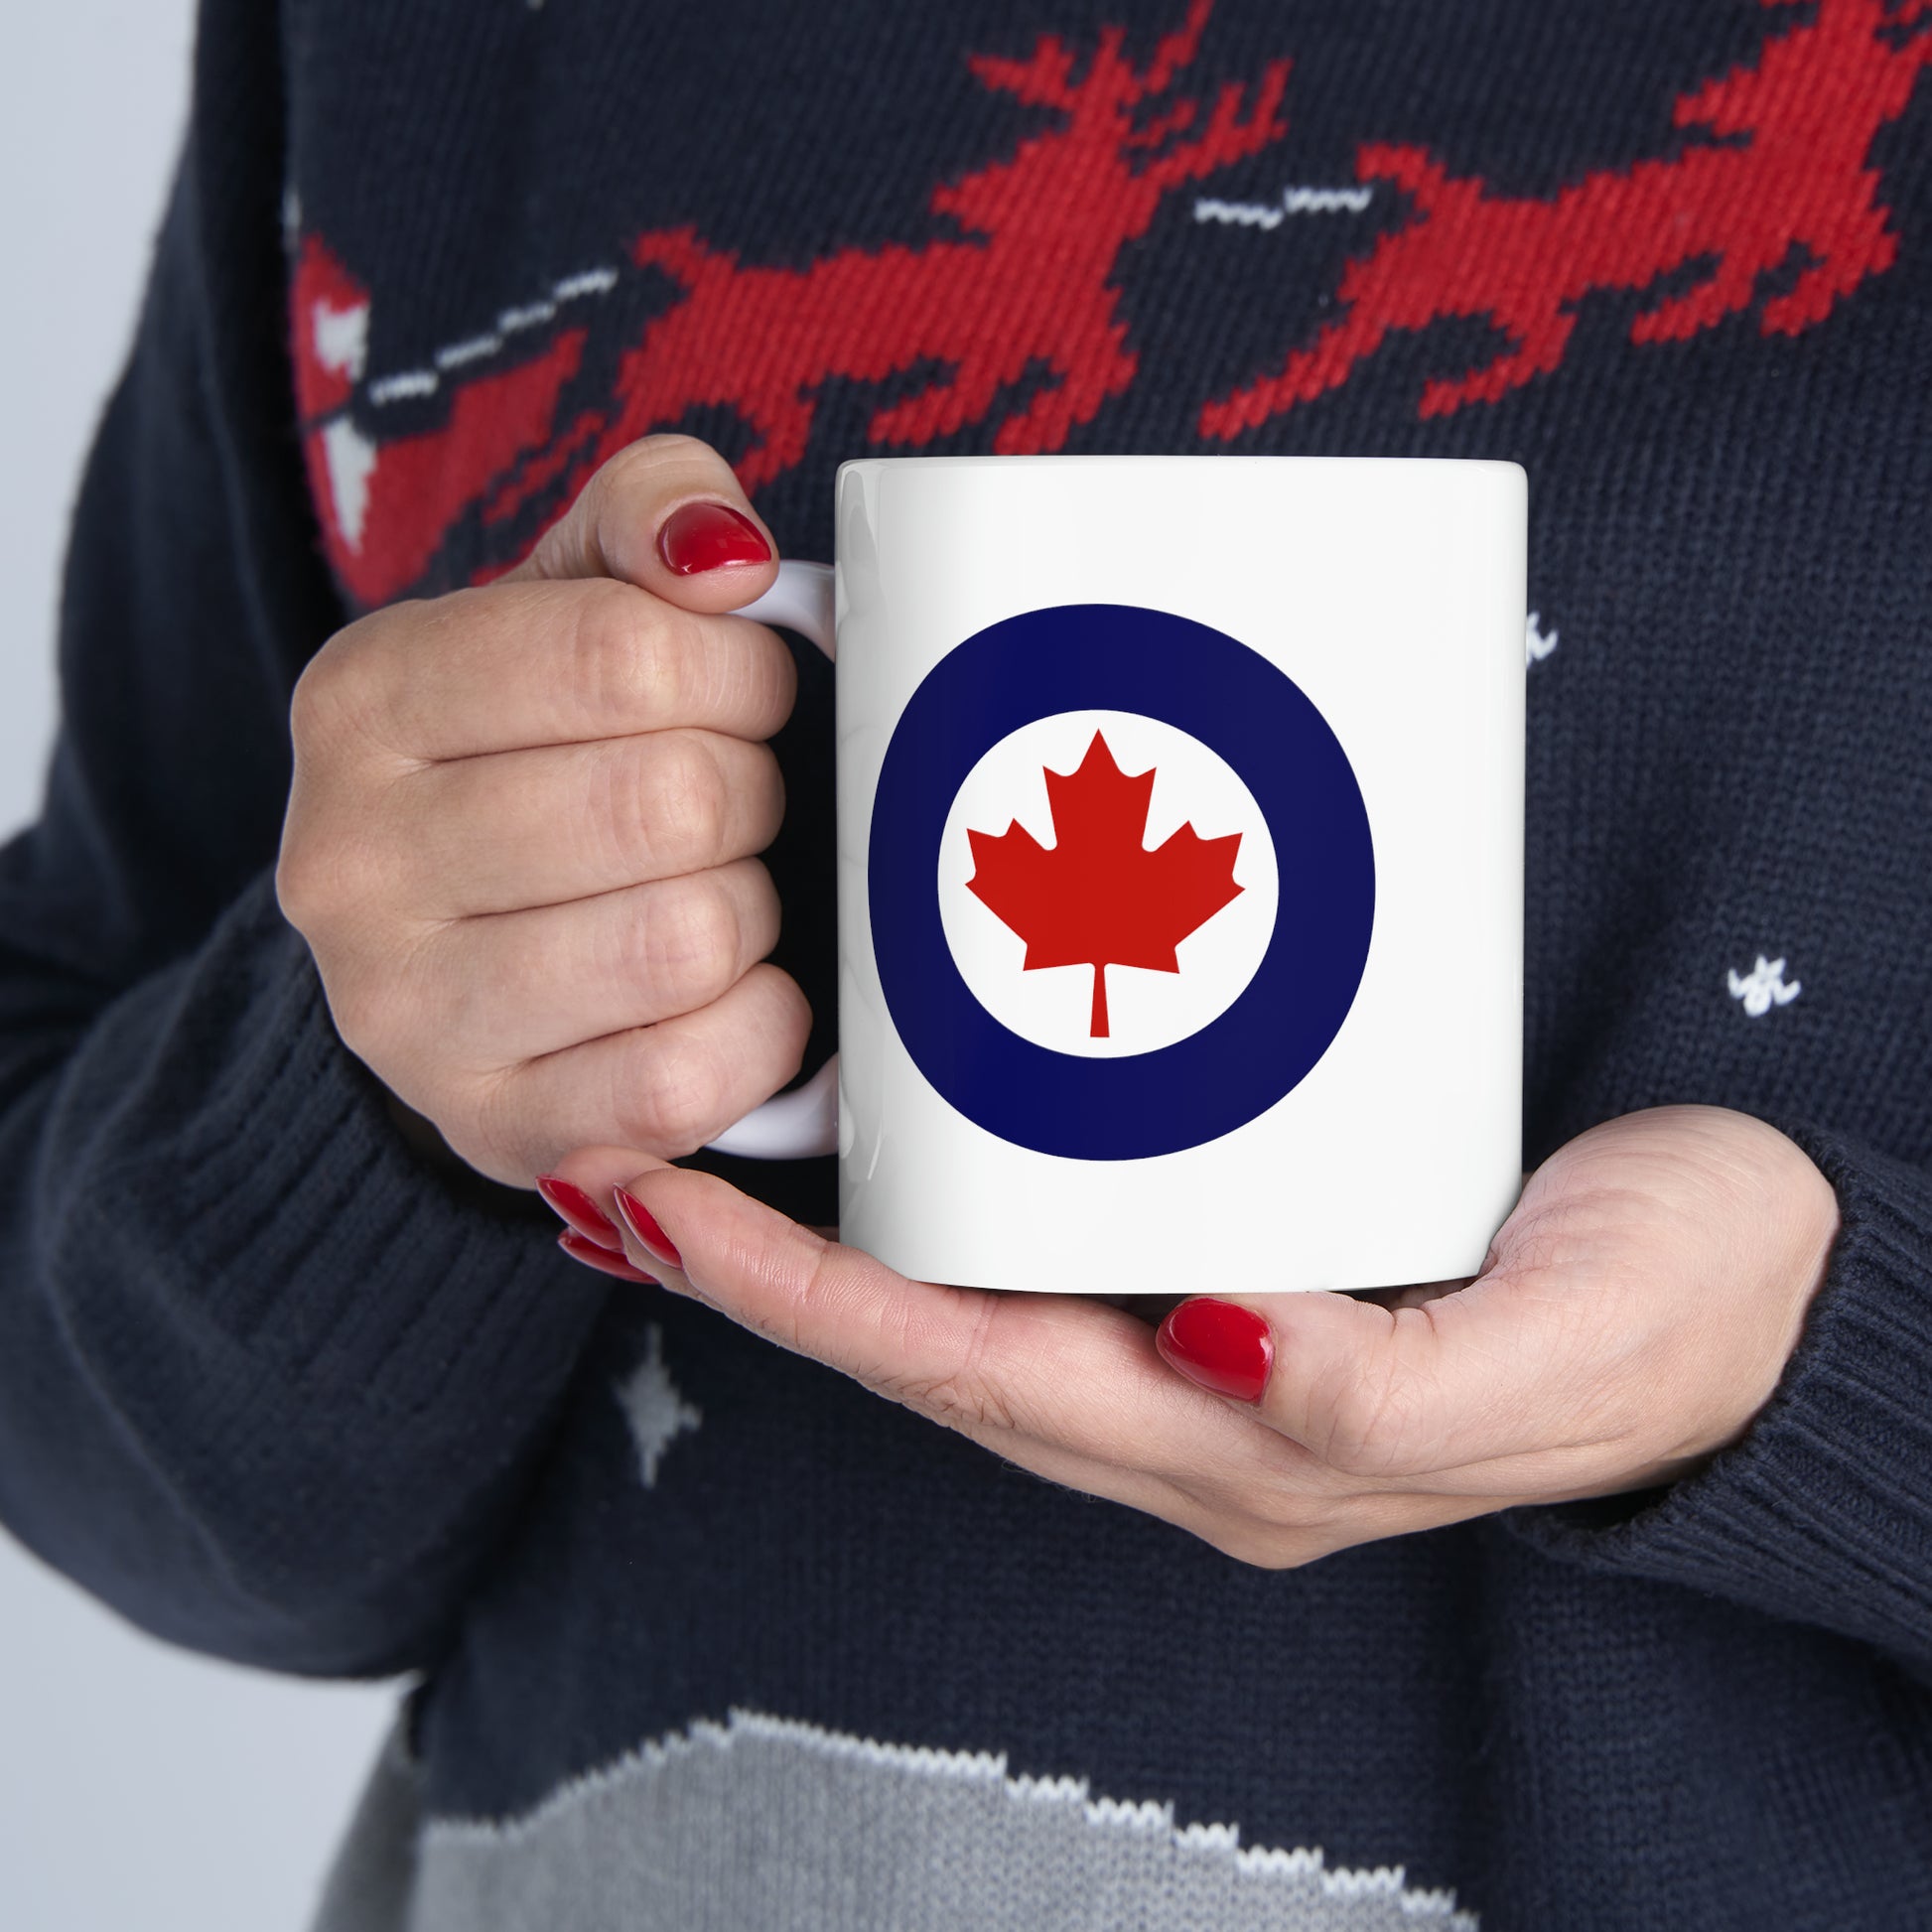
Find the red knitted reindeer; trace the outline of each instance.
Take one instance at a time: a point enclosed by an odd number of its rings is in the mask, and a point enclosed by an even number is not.
[[[375,604],[418,582],[456,519],[478,509],[487,525],[540,498],[560,504],[602,460],[637,436],[722,407],[749,433],[740,474],[755,488],[801,460],[825,383],[882,384],[919,369],[934,371],[923,390],[875,411],[868,433],[877,446],[912,446],[989,419],[1000,452],[1052,451],[1132,382],[1137,365],[1114,281],[1123,245],[1148,231],[1165,195],[1280,139],[1288,62],[1270,62],[1253,87],[1225,84],[1211,103],[1161,99],[1195,58],[1213,0],[1191,0],[1184,22],[1137,69],[1111,27],[1085,59],[1049,36],[1025,59],[973,58],[977,81],[1055,115],[1012,154],[933,192],[929,204],[961,236],[833,251],[798,269],[745,264],[686,227],[644,233],[631,252],[670,274],[682,295],[623,354],[615,395],[583,401],[567,428],[555,418],[580,365],[586,330],[566,328],[535,356],[461,379],[440,426],[379,441],[359,387],[368,294],[310,236],[291,296],[306,444],[333,562],[358,601]],[[1423,389],[1424,416],[1497,399],[1563,363],[1582,302],[1598,291],[1645,291],[1684,270],[1631,324],[1636,344],[1683,340],[1752,306],[1762,277],[1783,268],[1791,283],[1761,305],[1763,334],[1799,334],[1895,258],[1897,247],[1870,155],[1875,135],[1903,113],[1932,51],[1932,0],[1813,0],[1814,16],[1767,40],[1757,59],[1679,97],[1672,118],[1691,140],[1674,156],[1588,173],[1550,199],[1499,196],[1417,147],[1373,142],[1358,150],[1359,174],[1407,191],[1410,216],[1343,272],[1334,320],[1272,374],[1202,409],[1202,434],[1226,440],[1342,383],[1393,335],[1458,316],[1491,320],[1506,342],[1489,362]]]
[[[1052,451],[1132,381],[1137,366],[1112,277],[1122,245],[1146,232],[1168,192],[1279,139],[1288,62],[1269,64],[1244,114],[1242,85],[1224,85],[1196,132],[1198,102],[1183,98],[1138,125],[1136,110],[1165,91],[1194,57],[1213,0],[1192,0],[1183,26],[1161,41],[1145,69],[1126,61],[1122,29],[1107,28],[1084,67],[1056,37],[1042,37],[1028,60],[975,57],[968,65],[982,85],[1060,112],[1058,123],[1023,141],[1014,155],[933,192],[930,207],[965,228],[970,238],[837,250],[801,268],[746,266],[686,228],[648,232],[634,244],[634,259],[665,268],[686,292],[623,358],[616,407],[587,470],[646,431],[674,423],[695,407],[725,405],[741,418],[756,439],[737,468],[748,489],[765,483],[803,457],[821,384],[834,377],[875,384],[925,362],[942,365],[929,387],[874,415],[868,432],[874,443],[916,445],[992,415],[1011,386],[1043,368],[1048,377],[1027,406],[1001,421],[993,445],[1001,453]]]
[[[1145,233],[1170,191],[1279,139],[1288,61],[1271,62],[1253,89],[1225,84],[1203,117],[1197,100],[1158,101],[1194,58],[1214,0],[1191,0],[1184,21],[1140,69],[1126,59],[1124,30],[1108,27],[1085,62],[1056,38],[1042,37],[1026,60],[974,56],[967,65],[982,85],[1058,114],[1011,155],[932,192],[929,205],[965,237],[835,250],[800,269],[747,265],[686,227],[648,231],[631,246],[635,261],[664,268],[684,293],[621,357],[615,395],[558,426],[555,412],[580,364],[585,330],[561,332],[538,355],[458,381],[443,425],[378,444],[354,398],[360,367],[343,359],[350,319],[365,339],[369,296],[315,236],[308,239],[291,298],[309,464],[333,563],[357,600],[374,605],[417,583],[455,520],[476,508],[491,524],[538,498],[566,501],[601,462],[635,438],[709,405],[736,413],[752,437],[739,473],[754,489],[801,460],[822,386],[834,378],[876,384],[922,365],[937,371],[920,393],[876,411],[868,431],[875,444],[914,446],[992,415],[1015,384],[1039,379],[1030,401],[1001,420],[993,442],[1000,452],[1050,451],[1132,382],[1137,366],[1112,276],[1123,244]],[[413,378],[433,393],[442,378],[427,371]]]
[[[1227,439],[1339,385],[1395,332],[1424,330],[1445,317],[1489,318],[1508,344],[1487,365],[1425,386],[1420,413],[1430,417],[1498,398],[1562,363],[1583,298],[1598,290],[1643,290],[1686,264],[1699,264],[1694,286],[1656,301],[1632,322],[1633,343],[1683,340],[1751,304],[1761,275],[1789,264],[1797,248],[1810,256],[1788,291],[1764,302],[1759,325],[1764,334],[1795,334],[1825,319],[1837,301],[1893,263],[1897,247],[1868,158],[1875,133],[1903,112],[1921,68],[1932,62],[1932,37],[1913,26],[1932,9],[1932,0],[1913,0],[1889,13],[1881,0],[1817,0],[1816,18],[1768,41],[1757,60],[1677,99],[1674,125],[1712,136],[1669,159],[1592,172],[1549,200],[1494,196],[1479,176],[1456,177],[1420,147],[1369,143],[1357,152],[1361,178],[1394,182],[1414,198],[1414,216],[1346,269],[1339,290],[1340,315],[1279,371],[1203,408],[1202,434]]]

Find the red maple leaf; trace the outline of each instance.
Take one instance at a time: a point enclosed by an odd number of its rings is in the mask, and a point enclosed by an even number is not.
[[[1156,769],[1129,776],[1120,770],[1102,734],[1097,730],[1078,768],[1069,774],[1043,768],[1056,843],[1044,848],[1016,820],[1000,835],[968,830],[976,870],[968,889],[1028,944],[1023,971],[1089,963],[1094,969],[1090,1036],[1110,1035],[1104,972],[1109,964],[1178,973],[1175,946],[1243,891],[1231,878],[1241,834],[1204,840],[1185,822],[1153,852],[1143,846]]]

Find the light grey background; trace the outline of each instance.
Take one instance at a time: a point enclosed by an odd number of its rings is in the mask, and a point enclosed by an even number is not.
[[[143,1638],[0,1538],[0,1929],[21,1932],[291,1932],[305,1924],[321,1871],[394,1702],[391,1690],[301,1685],[196,1659]],[[4,369],[5,462],[0,465],[0,575],[9,616],[0,636],[0,837],[33,817],[53,719],[54,605],[59,561],[80,459],[124,349],[186,109],[190,0],[62,0],[62,5],[12,9],[0,78],[0,369]]]

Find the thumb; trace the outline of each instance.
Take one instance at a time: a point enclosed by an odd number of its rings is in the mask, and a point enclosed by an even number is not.
[[[713,615],[736,610],[768,590],[776,575],[776,545],[721,454],[691,436],[664,435],[643,438],[613,457],[593,476],[564,516],[545,533],[530,555],[507,576],[511,581],[608,577],[631,584],[683,609]]]
[[[1558,1303],[1494,1274],[1434,1298],[1398,1308],[1329,1293],[1192,1300],[1172,1311],[1156,1339],[1168,1364],[1194,1381],[1252,1407],[1264,1421],[1338,1471],[1368,1479],[1402,1482],[1551,1445],[1551,1391],[1566,1379],[1577,1323],[1564,1317]]]

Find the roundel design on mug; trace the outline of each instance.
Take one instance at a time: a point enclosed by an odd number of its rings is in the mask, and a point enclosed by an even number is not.
[[[950,650],[912,694],[887,748],[873,806],[868,875],[872,939],[886,1002],[907,1053],[943,1099],[987,1132],[1036,1152],[1083,1160],[1145,1159],[1203,1144],[1247,1124],[1291,1092],[1325,1053],[1350,1010],[1366,963],[1375,903],[1374,858],[1366,805],[1341,744],[1307,694],[1261,652],[1190,619],[1135,606],[1074,605],[1030,612],[991,625]]]
[[[980,1004],[1009,1030],[1041,1046],[1084,1057],[1124,1057],[1178,1043],[1218,1018],[1254,978],[1274,931],[1279,894],[1272,836],[1254,795],[1222,758],[1185,731],[1145,714],[1090,709],[1059,713],[1017,729],[982,757],[956,792],[938,848],[938,902],[953,963]]]

